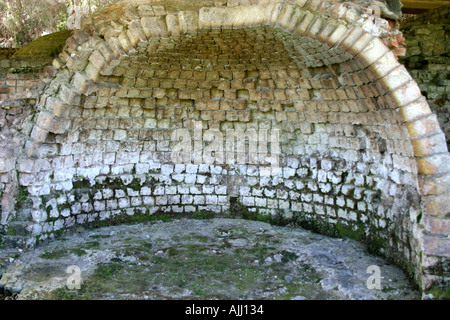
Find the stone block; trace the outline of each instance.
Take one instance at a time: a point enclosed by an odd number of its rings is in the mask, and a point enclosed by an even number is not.
[[[441,131],[437,117],[434,113],[429,116],[410,122],[405,125],[408,130],[409,134],[412,139],[417,139],[421,137],[431,135],[429,134],[437,133],[441,132]]]
[[[356,57],[362,61],[366,66],[369,66],[376,61],[389,52],[389,50],[379,38],[373,38],[367,45]]]
[[[349,31],[348,28],[340,24],[341,25],[338,25],[336,29],[328,36],[326,40],[326,44],[331,47],[333,47],[336,45],[337,45],[344,39],[348,32]]]
[[[35,125],[32,130],[31,135],[30,137],[36,142],[45,142],[49,131],[45,129],[38,127],[40,126]]]
[[[87,94],[89,89],[92,85],[92,81],[84,74],[80,72],[76,72],[72,80],[72,83],[75,89],[81,93],[86,94]],[[98,69],[96,68],[96,70],[100,70]]]
[[[404,66],[399,64],[396,60],[390,61],[385,61],[384,57],[390,56],[390,54],[385,56],[369,67],[369,68],[373,73],[376,77],[381,78],[380,82],[383,88],[388,92],[390,92],[412,80],[408,72]]]
[[[181,32],[188,33],[190,33],[197,32],[199,28],[199,12],[197,11],[180,11],[178,15],[179,20],[179,24]]]
[[[135,20],[133,21],[132,21],[128,24],[127,35],[133,47],[135,47],[142,41],[146,41],[147,37],[144,31],[143,31],[141,22],[139,20]]]
[[[167,14],[166,16],[166,20],[167,30],[169,35],[179,35],[181,32],[179,23],[179,19],[177,15],[175,14]]]
[[[450,258],[450,239],[446,236],[440,236],[424,235],[422,243],[422,251],[427,255],[443,257]]]
[[[79,92],[75,89],[66,84],[62,84],[60,88],[58,96],[61,101],[66,104],[71,105],[80,105],[81,101],[81,96]]]
[[[356,40],[352,43],[349,42],[346,48],[347,52],[354,56],[355,56],[360,52],[365,49],[368,44],[373,40],[373,38],[369,33],[365,32],[362,32],[357,39],[353,39]]]
[[[308,11],[306,11],[304,15],[301,18],[295,29],[295,32],[301,35],[304,35],[308,29],[308,28],[313,22],[315,18],[315,15],[312,13]]]
[[[145,17],[141,19],[141,23],[145,34],[149,39],[155,37],[167,37],[169,34],[166,22],[166,18],[160,16],[158,17]]]
[[[448,192],[447,193],[438,195],[430,195],[423,197],[424,206],[426,210],[426,213],[431,216],[438,217],[447,218],[450,213],[450,198]]]
[[[376,78],[376,79],[381,78],[389,73],[394,69],[402,65],[397,61],[397,58],[393,52],[389,51],[384,55],[374,62],[369,66],[369,70],[372,72],[372,76]],[[392,80],[398,80],[389,82],[391,83],[386,83],[385,80],[382,80],[381,84],[387,86],[386,91],[390,91],[398,87],[407,82],[403,79],[403,82],[397,82],[401,79],[398,77]],[[401,75],[404,79],[405,77],[411,79],[410,75],[409,78],[407,70],[405,75],[404,71]],[[400,76],[394,73],[393,75]]]
[[[14,169],[14,159],[12,158],[0,158],[0,173],[4,173],[9,172],[9,171]]]
[[[399,87],[394,91],[389,94],[389,96],[392,101],[396,107],[401,107],[406,105],[418,99],[422,96],[421,91],[416,82],[412,81],[411,81],[406,84],[400,87]]]
[[[423,223],[425,227],[426,230],[431,233],[436,235],[438,234],[445,235],[449,235],[450,233],[450,219],[436,218],[438,217],[429,216],[425,215],[423,219]]]
[[[412,141],[413,150],[416,157],[422,157],[432,155],[439,153],[448,153],[446,137],[443,133],[439,133],[431,136],[426,136],[426,137],[415,140]]]
[[[135,51],[134,47],[126,33],[122,33],[118,36],[117,40],[118,38],[119,43],[123,49],[125,53],[129,54],[133,54],[136,50]]]
[[[93,64],[96,69],[100,71],[103,70],[107,63],[105,59],[102,54],[98,50],[94,50],[90,56],[88,60]]]
[[[419,187],[419,191],[421,195],[436,195],[440,194],[445,193],[449,190],[450,182],[450,173],[441,175],[433,176],[425,175],[419,175],[418,179]]]
[[[109,37],[107,38],[105,37],[106,40],[108,45],[116,59],[125,54],[125,52],[120,43],[120,42],[117,37]]]

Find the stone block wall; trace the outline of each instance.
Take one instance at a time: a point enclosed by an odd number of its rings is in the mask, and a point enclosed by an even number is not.
[[[62,228],[84,223],[138,215],[151,215],[157,212],[188,214],[205,211],[221,215],[234,215],[231,204],[239,204],[255,216],[284,219],[334,235],[340,232],[362,239],[374,237],[380,246],[373,249],[386,253],[386,243],[395,242],[398,258],[406,252],[410,258],[416,255],[403,228],[410,223],[408,216],[420,214],[415,188],[417,171],[406,128],[402,127],[398,115],[390,109],[378,110],[380,105],[387,106],[384,89],[374,83],[371,75],[360,65],[350,62],[340,62],[340,80],[326,68],[317,68],[311,73],[298,67],[299,56],[294,49],[295,45],[311,51],[310,42],[269,26],[236,30],[200,31],[194,35],[154,40],[138,48],[136,54],[122,59],[109,75],[100,77],[97,85],[79,106],[70,108],[68,115],[71,125],[68,133],[46,137],[46,142],[58,146],[58,153],[50,156],[44,165],[29,167],[33,159],[21,158],[18,168],[20,185],[28,187],[33,204],[32,213],[36,218],[32,233],[43,239]],[[264,160],[240,163],[222,155],[209,164],[204,153],[197,162],[194,156],[186,163],[174,163],[172,154],[178,142],[173,140],[174,131],[185,128],[192,139],[192,145],[199,143],[203,152],[210,143],[206,132],[219,132],[224,152],[229,129],[249,134],[244,155],[249,156],[250,146],[261,142],[248,133],[253,129],[258,135],[263,130],[270,135],[278,129],[281,153],[278,167],[265,164]],[[48,99],[49,108],[56,107],[57,101]],[[201,132],[202,139],[196,140],[196,132]],[[267,143],[269,151],[273,144]]]
[[[449,241],[447,235],[449,154],[435,115],[430,110],[418,87],[391,49],[385,46],[386,39],[399,33],[381,18],[362,14],[364,10],[356,4],[336,1],[264,1],[254,2],[242,1],[189,3],[174,1],[154,4],[147,1],[124,2],[99,13],[68,38],[63,51],[52,63],[52,77],[37,92],[37,98],[18,152],[1,157],[3,244],[28,247],[81,225],[101,225],[150,219],[159,214],[194,216],[201,214],[217,216],[239,216],[301,226],[326,234],[351,237],[366,242],[370,249],[389,258],[406,269],[423,289],[444,284],[448,276]]]
[[[419,85],[422,92],[427,98],[428,103],[433,111],[438,117],[440,125],[446,136],[448,146],[450,146],[450,123],[449,119],[450,109],[450,40],[450,28],[449,7],[442,7],[437,9],[431,10],[423,14],[405,21],[401,27],[405,38],[407,47],[406,56],[399,59],[408,69],[411,75]]]
[[[36,100],[38,97],[38,93],[42,91],[54,75],[55,69],[50,66],[52,59],[45,59],[36,61],[31,59],[14,59],[4,58],[0,60],[0,101],[3,101],[19,99],[32,99]]]

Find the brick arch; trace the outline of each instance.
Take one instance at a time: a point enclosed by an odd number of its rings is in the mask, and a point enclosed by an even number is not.
[[[378,37],[371,34],[358,24],[358,16],[355,11],[337,3],[328,4],[324,1],[261,1],[260,4],[223,7],[203,7],[172,11],[160,5],[151,6],[143,2],[135,6],[123,4],[111,7],[107,12],[102,12],[86,23],[83,29],[74,33],[67,43],[64,53],[52,63],[59,71],[59,88],[50,88],[40,101],[46,101],[38,116],[26,149],[27,155],[40,157],[59,152],[49,142],[56,135],[66,134],[72,124],[70,118],[71,106],[81,106],[102,81],[103,76],[111,75],[122,59],[135,56],[140,45],[144,45],[153,38],[164,38],[194,34],[204,30],[221,30],[265,26],[280,28],[286,32],[306,38],[326,47],[322,47],[320,52],[314,52],[304,56],[304,66],[308,68],[329,68],[334,72],[333,66],[350,61],[357,63],[372,76],[371,83],[376,83],[379,91],[383,90],[383,104],[376,107],[395,111],[400,117],[402,126],[407,129],[416,165],[409,164],[410,170],[416,174],[417,190],[421,197],[423,216],[421,221],[415,216],[411,216],[411,236],[418,239],[422,257],[406,258],[420,260],[410,263],[411,272],[424,289],[430,288],[434,280],[437,284],[443,278],[434,274],[424,266],[446,266],[450,253],[448,236],[448,193],[450,189],[449,170],[450,157],[445,140],[436,118],[430,110],[417,85],[395,56]],[[329,48],[328,55],[323,55],[324,48]],[[346,82],[336,74],[336,79]]]

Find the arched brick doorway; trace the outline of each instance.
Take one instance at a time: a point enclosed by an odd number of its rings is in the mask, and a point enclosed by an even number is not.
[[[36,120],[22,155],[17,160],[18,183],[33,200],[26,212],[32,222],[27,227],[29,245],[78,224],[132,220],[135,216],[149,216],[157,212],[190,214],[202,210],[228,216],[237,210],[254,217],[275,219],[307,227],[323,233],[349,236],[367,242],[370,248],[402,265],[424,289],[446,280],[445,267],[448,263],[448,170],[450,157],[441,129],[416,84],[394,55],[378,37],[369,33],[360,23],[358,13],[342,4],[329,1],[261,1],[251,4],[216,6],[209,2],[193,4],[134,2],[118,4],[97,14],[69,39],[64,51],[52,64],[59,72],[40,100]],[[204,153],[182,163],[174,163],[172,156],[177,142],[172,139],[175,130],[189,134],[191,145],[205,151],[215,133],[219,133],[225,152],[227,131],[248,136],[247,147],[267,145],[266,155],[280,149],[277,168],[260,162],[231,163],[226,160],[207,161]]]

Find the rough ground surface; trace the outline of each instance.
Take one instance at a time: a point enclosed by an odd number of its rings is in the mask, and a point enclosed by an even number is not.
[[[421,296],[411,286],[402,271],[379,258],[368,254],[360,244],[351,240],[325,237],[300,229],[275,226],[262,222],[233,219],[218,219],[198,220],[182,219],[169,222],[152,222],[106,227],[79,232],[39,247],[32,252],[16,253],[3,251],[0,255],[0,262],[5,268],[0,284],[7,294],[18,293],[17,299],[417,299]],[[367,269],[371,264],[381,268],[381,290],[368,289],[366,283],[369,276]],[[66,272],[70,265],[77,265],[81,270],[81,289],[69,290],[66,285],[71,274]]]

